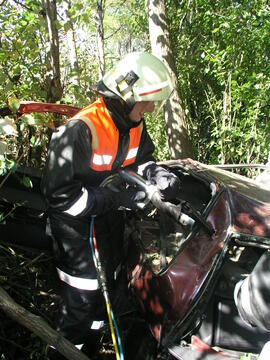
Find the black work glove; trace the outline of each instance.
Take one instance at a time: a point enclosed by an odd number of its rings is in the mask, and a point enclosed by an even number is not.
[[[116,192],[110,189],[101,187],[96,189],[95,194],[95,201],[94,214],[97,215],[103,214],[111,210],[116,210],[122,207],[128,209],[135,210],[139,208],[138,205],[139,203],[145,201],[146,196],[145,192],[137,189],[133,187]]]
[[[139,209],[138,204],[142,203],[146,198],[146,193],[133,187],[131,187],[127,189],[118,193],[117,193],[119,197],[119,203],[120,207],[128,208],[129,209],[134,210]]]
[[[168,201],[175,199],[180,192],[181,188],[181,182],[179,178],[174,174],[168,171],[162,167],[154,163],[152,163],[144,169],[144,177],[154,185],[156,185],[160,193],[163,200]]]

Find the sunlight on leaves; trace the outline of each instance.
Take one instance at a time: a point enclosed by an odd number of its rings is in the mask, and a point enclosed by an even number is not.
[[[8,99],[8,105],[12,112],[15,113],[17,112],[20,106],[20,102],[16,97],[12,97]]]
[[[24,123],[28,125],[35,125],[36,123],[34,116],[33,116],[29,114],[25,114],[27,115],[23,115],[21,118],[21,119],[23,122]]]
[[[0,141],[0,156],[5,154],[7,150],[7,143],[3,141]]]
[[[13,119],[10,118],[6,116],[5,118],[0,118],[0,133],[4,134],[5,135],[12,135],[17,136],[17,131],[16,126],[13,120]]]

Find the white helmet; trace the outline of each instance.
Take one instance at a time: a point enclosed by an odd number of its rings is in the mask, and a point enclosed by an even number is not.
[[[162,101],[168,99],[173,90],[173,86],[169,72],[167,68],[163,62],[155,56],[151,54],[143,52],[134,52],[128,54],[121,60],[108,72],[103,77],[102,81],[107,88],[124,100],[127,104],[133,106],[135,102],[148,101]]]

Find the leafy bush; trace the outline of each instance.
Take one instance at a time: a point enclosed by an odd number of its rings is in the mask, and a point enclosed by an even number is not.
[[[270,28],[270,8],[268,2],[263,0],[234,2],[228,1],[208,2],[204,0],[199,0],[195,2],[183,2],[175,9],[170,2],[171,29],[181,90],[189,125],[190,133],[196,152],[196,156],[200,161],[212,163],[255,163],[266,162],[270,144],[269,106],[270,100],[269,92],[270,84],[269,75],[270,71],[269,58],[270,40],[269,36]]]
[[[20,103],[15,97],[9,98],[9,108],[14,114],[0,118],[0,176],[4,175],[9,171],[17,170],[16,169],[18,165],[40,168],[42,168],[45,162],[46,158],[47,147],[52,130],[57,122],[55,118],[50,114],[43,114],[37,113],[31,114],[18,115],[17,110],[19,109]],[[26,180],[24,185],[29,185]]]

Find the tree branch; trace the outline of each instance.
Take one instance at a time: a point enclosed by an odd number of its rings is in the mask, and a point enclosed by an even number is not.
[[[6,1],[7,3],[7,0],[6,0],[2,0],[2,2],[0,2],[0,7],[4,5]]]
[[[24,8],[29,11],[33,12],[33,9],[31,7],[27,6],[19,1],[17,0],[13,0],[16,4]]]
[[[0,307],[8,316],[33,332],[38,336],[45,342],[51,345],[59,352],[69,360],[90,360],[87,356],[81,352],[70,342],[53,329],[40,317],[31,313],[21,306],[14,301],[2,287],[0,287]]]

